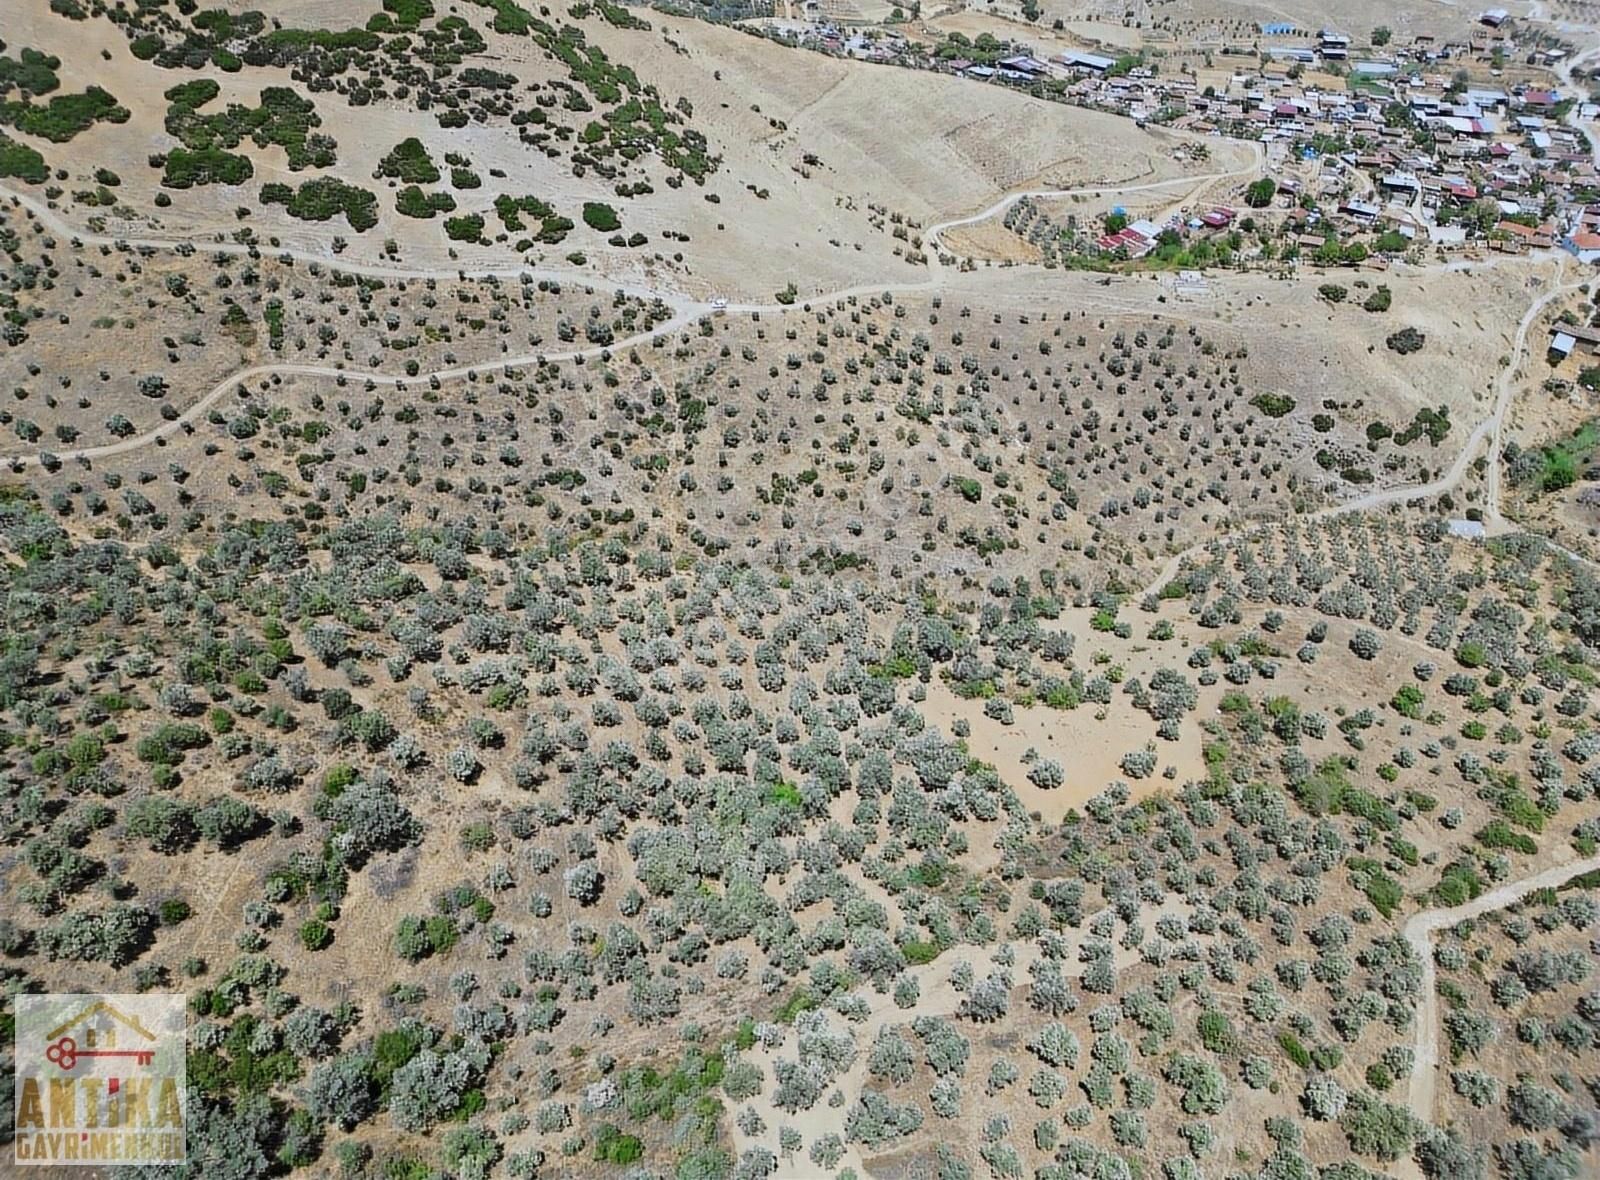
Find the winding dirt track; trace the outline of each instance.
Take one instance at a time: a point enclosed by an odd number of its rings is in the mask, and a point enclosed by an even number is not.
[[[1455,490],[1465,476],[1484,441],[1490,442],[1486,501],[1484,509],[1486,531],[1491,535],[1503,535],[1517,530],[1500,514],[1501,466],[1497,459],[1502,450],[1505,422],[1515,397],[1516,383],[1532,326],[1542,312],[1553,302],[1579,289],[1587,279],[1552,286],[1533,301],[1518,323],[1510,359],[1499,376],[1495,400],[1489,413],[1474,427],[1444,475],[1427,483],[1402,485],[1370,493],[1308,514],[1313,519],[1325,519],[1435,496]],[[1155,594],[1179,573],[1185,561],[1203,554],[1209,542],[1196,545],[1172,555],[1152,581],[1136,597]],[[1593,562],[1559,546],[1554,546],[1567,556],[1587,565]],[[1565,256],[1557,255],[1558,275],[1565,273]]]
[[[291,249],[272,250],[233,242],[192,242],[153,237],[122,237],[84,232],[70,225],[46,201],[1,184],[0,193],[51,231],[80,245],[102,245],[122,249],[207,252],[239,256],[280,257],[363,276],[416,279],[490,278],[608,288],[633,297],[665,304],[675,314],[647,331],[611,345],[565,351],[522,354],[407,376],[383,372],[282,362],[259,365],[230,374],[175,419],[149,431],[109,444],[53,453],[62,462],[111,457],[154,446],[189,427],[239,383],[277,375],[313,376],[389,386],[422,385],[539,364],[599,356],[640,345],[674,332],[715,311],[743,314],[779,314],[800,308],[803,304],[755,303],[714,304],[671,289],[608,284],[585,272],[520,266],[510,268],[417,270],[371,262],[348,261],[310,251]],[[945,277],[939,253],[943,231],[993,217],[1025,198],[1059,198],[1121,194],[1192,186],[1256,175],[1264,166],[1265,154],[1257,143],[1251,164],[1232,171],[1176,177],[1126,186],[1095,186],[1055,190],[1028,190],[1008,194],[980,212],[929,227],[924,236],[929,274],[916,282],[859,285],[828,292],[805,301],[805,305],[887,293],[906,293],[939,288]],[[39,463],[42,456],[32,453],[0,457],[14,472]]]
[[[113,443],[50,453],[62,463],[113,457],[161,444],[191,427],[230,391],[245,382],[275,376],[308,376],[393,387],[441,382],[542,364],[610,355],[672,333],[713,312],[776,315],[815,304],[888,293],[908,293],[940,288],[946,280],[941,254],[944,232],[999,216],[1021,200],[1118,195],[1185,187],[1195,191],[1212,182],[1262,174],[1265,166],[1265,150],[1255,142],[1252,162],[1238,169],[1131,184],[1021,190],[1007,194],[980,211],[933,225],[923,235],[929,275],[915,282],[861,284],[818,295],[801,303],[718,303],[697,299],[675,289],[603,283],[594,275],[580,271],[521,266],[502,268],[418,269],[351,260],[300,249],[268,250],[236,242],[194,242],[158,237],[122,237],[84,232],[68,224],[58,211],[31,194],[0,184],[0,193],[51,231],[81,245],[100,245],[121,249],[208,252],[232,255],[286,258],[358,275],[404,279],[490,278],[531,282],[548,281],[593,288],[603,285],[629,296],[666,305],[674,314],[655,327],[610,345],[562,351],[519,354],[407,376],[379,371],[283,362],[258,365],[230,374],[174,419],[143,433]],[[1511,364],[1502,373],[1492,411],[1476,425],[1445,475],[1429,483],[1386,488],[1318,511],[1318,519],[1358,512],[1450,492],[1462,481],[1485,438],[1491,441],[1491,455],[1499,454],[1505,419],[1514,395],[1514,381],[1532,324],[1549,303],[1577,288],[1576,282],[1551,288],[1532,303],[1518,325]],[[1204,543],[1172,555],[1140,596],[1156,592],[1205,549]],[[1499,512],[1500,464],[1491,462],[1486,517],[1491,534],[1512,531]],[[14,473],[42,463],[42,452],[0,456]],[[1562,549],[1577,561],[1587,560]]]
[[[1414,1063],[1410,1078],[1408,1104],[1414,1117],[1431,1123],[1434,1108],[1438,1062],[1439,1012],[1431,937],[1438,931],[1511,905],[1537,890],[1557,887],[1582,874],[1600,870],[1600,855],[1556,866],[1520,880],[1502,884],[1461,906],[1423,911],[1409,918],[1402,931],[1422,963],[1422,979],[1415,1021]]]

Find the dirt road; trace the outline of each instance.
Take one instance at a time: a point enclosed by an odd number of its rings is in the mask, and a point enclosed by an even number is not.
[[[1432,938],[1435,933],[1462,921],[1502,909],[1541,889],[1557,887],[1582,874],[1600,870],[1600,855],[1556,866],[1529,877],[1497,886],[1462,906],[1430,910],[1416,914],[1406,922],[1402,932],[1423,964],[1420,998],[1415,1016],[1414,1063],[1410,1079],[1408,1104],[1414,1117],[1431,1122],[1435,1101],[1438,1059],[1439,1015]]]
[[[609,346],[504,357],[410,376],[285,362],[260,365],[231,374],[173,420],[147,432],[114,443],[52,453],[63,462],[113,457],[158,444],[191,426],[231,389],[244,382],[276,375],[314,376],[390,386],[424,385],[554,361],[566,361],[626,350],[672,333],[715,311],[744,314],[781,314],[801,305],[713,302],[695,299],[679,291],[621,285],[610,288],[636,298],[661,302],[675,312],[671,318],[649,330]],[[555,281],[567,285],[591,287],[610,286],[586,272],[520,267],[487,269],[419,270],[355,261],[303,250],[266,250],[236,242],[183,242],[162,238],[127,238],[84,232],[69,225],[49,203],[1,184],[0,193],[11,198],[13,205],[27,210],[50,231],[81,244],[140,250],[188,250],[244,256],[284,257],[353,274],[411,279],[494,278],[519,281]],[[930,227],[925,238],[930,248],[928,277],[916,282],[860,285],[831,292],[805,302],[820,304],[853,297],[868,297],[889,292],[913,292],[939,287],[943,277],[936,250],[942,231],[992,216],[1026,196],[1063,197],[1139,192],[1252,175],[1263,165],[1259,145],[1252,164],[1232,172],[1173,178],[1123,187],[1105,186],[1012,193],[979,213]],[[4,457],[13,472],[41,463],[40,453]]]
[[[1552,302],[1579,289],[1584,283],[1576,281],[1551,287],[1533,301],[1518,323],[1510,358],[1498,379],[1496,396],[1490,411],[1473,429],[1443,477],[1426,483],[1402,485],[1366,494],[1310,514],[1313,519],[1324,519],[1437,496],[1453,491],[1459,486],[1486,439],[1490,442],[1486,500],[1484,511],[1486,528],[1491,535],[1502,535],[1516,530],[1500,513],[1501,465],[1499,461],[1506,419],[1515,397],[1516,381],[1533,324]],[[1207,546],[1201,543],[1171,556],[1156,576],[1136,597],[1154,594],[1176,577],[1185,561],[1200,555]],[[1564,258],[1557,256],[1557,277],[1565,273]],[[1562,551],[1588,564],[1586,560],[1563,549]]]

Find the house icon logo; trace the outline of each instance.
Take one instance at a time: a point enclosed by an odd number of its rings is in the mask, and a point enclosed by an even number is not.
[[[64,1072],[72,1072],[81,1058],[131,1058],[137,1066],[151,1066],[155,1057],[156,1035],[134,1018],[103,1000],[91,1004],[71,1019],[47,1033],[46,1060]],[[119,1030],[134,1034],[143,1043],[133,1047],[118,1048]],[[96,1017],[109,1016],[110,1023],[96,1023]],[[77,1036],[71,1035],[74,1029],[81,1030]]]
[[[16,997],[15,1108],[14,1163],[19,1166],[168,1164],[185,1161],[186,1061],[186,998],[183,994],[26,994]]]

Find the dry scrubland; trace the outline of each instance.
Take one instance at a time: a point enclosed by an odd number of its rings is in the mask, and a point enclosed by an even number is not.
[[[1444,1056],[1449,1063],[1437,1089],[1444,1116],[1483,1125],[1487,1137],[1514,1140],[1529,1128],[1564,1123],[1574,1116],[1573,1095],[1593,1045],[1580,1031],[1595,1002],[1594,989],[1584,986],[1578,963],[1592,964],[1596,893],[1592,891],[1546,892],[1513,912],[1465,923],[1440,940],[1437,956],[1444,1010]],[[1484,1013],[1498,1017],[1484,1022]]]
[[[0,381],[12,392],[5,419],[12,435],[55,451],[98,446],[145,435],[189,410],[227,377],[241,370],[284,360],[331,368],[384,369],[401,376],[579,346],[640,334],[669,316],[663,305],[548,281],[480,280],[359,275],[266,252],[255,258],[196,250],[185,259],[169,251],[76,247],[13,209],[0,218],[0,241],[17,262],[14,277],[22,337],[0,357]],[[604,317],[572,316],[585,296]]]
[[[1589,962],[1571,953],[1595,906],[1581,889],[1532,903],[1550,955],[1487,950],[1488,993],[1441,951],[1452,1084],[1512,1126],[1459,1115],[1450,1097],[1415,1123],[1402,1107],[1415,1047],[1419,962],[1398,927],[1409,915],[1594,848],[1597,814],[1587,665],[1600,586],[1529,542],[1480,549],[1439,542],[1436,524],[1307,523],[1213,546],[1146,600],[1071,608],[1056,577],[925,578],[913,588],[805,574],[780,578],[694,553],[679,529],[618,509],[579,510],[557,482],[524,504],[407,527],[383,512],[278,523],[259,493],[238,492],[239,522],[170,527],[133,549],[78,540],[85,523],[12,492],[4,511],[14,614],[33,641],[8,656],[17,914],[4,928],[14,982],[185,985],[196,995],[196,1100],[245,1145],[201,1157],[208,1176],[332,1160],[345,1172],[439,1146],[451,1175],[503,1155],[512,1174],[611,1174],[618,1153],[654,1172],[816,1175],[853,1165],[872,1175],[1077,1167],[1188,1170],[1226,1159],[1249,1175],[1349,1157],[1362,1174],[1412,1149],[1428,1176],[1454,1176],[1494,1145],[1500,1166],[1553,1158],[1573,1177],[1587,1169],[1583,1080],[1596,1030],[1581,992]],[[1532,1061],[1485,1045],[1513,1022],[1522,1041],[1557,1038],[1567,1056]],[[307,1112],[285,1124],[251,1098],[266,1091]],[[29,791],[65,790],[63,810],[32,810]],[[517,536],[543,514],[543,541]],[[1505,1067],[1503,1087],[1469,1078]]]
[[[917,226],[981,209],[1014,187],[1068,187],[1158,179],[1209,169],[1173,159],[1180,136],[1132,132],[1122,120],[969,83],[795,53],[733,29],[649,13],[650,29],[618,28],[592,14],[580,23],[585,39],[659,91],[684,130],[710,129],[705,152],[712,170],[688,179],[648,153],[606,179],[617,160],[574,166],[587,144],[559,128],[585,129],[592,115],[566,113],[571,101],[522,108],[544,112],[545,123],[517,125],[506,113],[527,100],[521,90],[467,89],[464,109],[490,112],[459,127],[441,127],[392,93],[351,106],[349,94],[304,87],[319,58],[217,73],[217,95],[197,109],[209,115],[231,104],[254,108],[266,87],[287,88],[312,105],[318,133],[335,141],[330,164],[308,169],[276,148],[251,153],[255,173],[241,184],[212,183],[174,189],[147,160],[180,145],[170,130],[168,90],[200,75],[135,59],[127,39],[105,20],[67,21],[39,0],[28,0],[6,21],[5,38],[15,46],[47,46],[58,57],[61,92],[101,85],[127,110],[125,123],[98,122],[72,137],[70,149],[31,139],[50,166],[67,168],[66,194],[95,190],[94,171],[108,167],[119,179],[108,208],[63,202],[69,220],[118,234],[198,239],[248,228],[261,242],[324,253],[332,232],[346,240],[345,259],[395,257],[412,266],[503,266],[523,231],[502,229],[492,205],[497,197],[535,194],[574,225],[558,242],[534,242],[508,259],[558,269],[576,252],[593,273],[617,281],[653,283],[694,294],[766,299],[792,281],[806,294],[885,278],[914,282],[924,275]],[[313,176],[334,178],[374,194],[373,225],[357,230],[337,215],[330,225],[298,221],[281,205],[260,203],[263,182],[297,186]],[[545,98],[565,94],[566,70],[528,37],[496,33],[480,9],[461,4],[485,44],[471,66],[536,84]],[[424,218],[402,215],[395,205],[406,178],[373,179],[396,145],[415,137],[441,179],[421,189],[449,197],[455,208]],[[286,28],[360,25],[367,14],[315,5],[274,13]],[[589,229],[578,212],[593,201],[616,208],[624,238],[645,240],[617,249],[612,231]],[[447,217],[482,216],[485,245],[445,234]],[[454,185],[450,154],[475,178],[471,188]],[[542,135],[553,157],[529,147],[528,134]],[[486,246],[497,231],[507,235],[498,250]]]
[[[76,460],[49,459],[48,491],[103,534],[138,539],[152,522],[241,518],[240,493],[270,492],[274,517],[394,511],[414,520],[529,500],[554,483],[612,512],[650,503],[706,554],[765,555],[789,567],[868,565],[897,580],[929,570],[975,574],[987,568],[1055,569],[1086,592],[1110,585],[1140,586],[1166,556],[1242,523],[1437,476],[1488,409],[1462,375],[1493,372],[1509,341],[1491,328],[1522,298],[1523,271],[1391,280],[1395,301],[1387,314],[1328,304],[1307,284],[1227,279],[1203,315],[1165,301],[1167,288],[1153,279],[1059,275],[1057,311],[1022,271],[960,275],[945,296],[853,298],[776,314],[712,317],[643,343],[624,343],[667,317],[665,308],[605,294],[530,284],[360,280],[344,287],[314,264],[236,259],[181,296],[163,279],[139,335],[155,338],[167,320],[187,315],[191,333],[256,362],[285,362],[290,371],[254,373],[202,403],[211,386],[151,383],[141,366],[57,388],[43,365],[88,316],[64,280],[20,293],[36,316],[6,360],[14,394],[4,411],[14,456],[126,444],[85,471]],[[48,249],[44,234],[12,221],[20,255],[41,273],[141,265],[136,256]],[[1384,343],[1402,325],[1423,331],[1423,351],[1401,356]],[[443,383],[426,375],[439,363],[482,370]],[[182,428],[154,447],[140,440],[177,420]],[[559,362],[538,358],[584,347],[599,355]],[[181,481],[159,474],[169,461],[185,469]],[[230,453],[240,465],[200,462]]]
[[[1578,408],[1537,403],[1549,366],[1516,353],[1516,324],[1549,281],[1546,265],[1214,278],[1205,298],[1181,300],[1169,277],[988,264],[1026,246],[998,217],[943,234],[935,267],[922,262],[923,231],[1022,189],[1127,184],[1248,168],[1246,146],[1210,140],[1210,159],[1114,120],[981,87],[788,52],[729,28],[607,7],[547,14],[508,3],[287,4],[274,12],[288,34],[163,6],[132,11],[126,35],[80,0],[0,16],[6,46],[8,169],[34,145],[67,179],[8,179],[109,242],[75,240],[0,196],[5,318],[0,327],[0,979],[5,991],[185,989],[190,995],[190,1177],[836,1180],[1575,1180],[1600,1172],[1600,1011],[1592,978],[1600,839],[1600,579],[1530,535],[1452,542],[1447,517],[1570,511],[1575,489],[1531,495]],[[1226,198],[1200,180],[1154,193],[1041,202],[1057,219]],[[1466,444],[1514,394],[1502,505]],[[46,103],[94,84],[121,103],[63,138]],[[794,282],[788,305],[698,317],[675,293],[772,296]],[[1337,516],[1369,494],[1436,480],[1462,457],[1444,492]],[[244,166],[244,184],[161,184]],[[293,29],[360,27],[335,43]],[[811,303],[815,288],[872,284]]]
[[[1596,543],[1595,509],[1600,468],[1595,461],[1600,434],[1587,384],[1595,381],[1593,358],[1582,351],[1563,360],[1536,347],[1518,376],[1522,396],[1514,403],[1506,424],[1506,446],[1502,485],[1503,513],[1518,525],[1547,536],[1579,555],[1592,556]],[[1532,339],[1548,342],[1559,321],[1582,325],[1593,315],[1594,288],[1585,284],[1548,303],[1533,326]]]
[[[1408,1114],[1421,966],[1401,928],[1410,916],[1593,851],[1599,827],[1589,696],[1600,584],[1528,541],[1449,545],[1431,514],[1238,529],[1329,479],[1299,437],[1308,354],[1273,345],[1324,332],[1325,300],[1283,283],[1224,295],[1182,324],[1157,281],[1053,275],[1069,310],[1041,309],[1019,270],[956,275],[947,293],[719,317],[604,355],[439,381],[261,375],[228,392],[163,444],[14,476],[3,509],[16,646],[7,656],[10,888],[22,906],[3,931],[13,983],[184,986],[196,994],[195,1098],[216,1122],[196,1142],[206,1176],[323,1166],[353,1174],[413,1157],[465,1177],[494,1161],[510,1175],[908,1175],[1148,1173],[1264,1175],[1352,1158],[1341,1178],[1412,1158],[1428,1177],[1519,1172],[1544,1158],[1575,1178],[1595,1163],[1583,1116],[1594,1029],[1576,959],[1489,952],[1505,981],[1479,995],[1441,953],[1443,1069],[1427,1103]],[[339,361],[431,323],[450,326],[465,365],[493,355],[499,324],[599,346],[651,313],[598,292],[414,281],[355,295],[301,263],[154,259],[52,247],[16,217],[11,248],[73,274],[80,254],[150,292],[152,320],[175,314],[168,274],[263,270],[240,303],[265,355]],[[1368,422],[1398,420],[1434,394],[1419,371],[1421,402],[1383,392],[1432,353],[1465,365],[1507,347],[1483,329],[1525,294],[1497,272],[1398,280],[1389,314],[1332,308],[1373,351],[1345,348],[1332,439],[1365,455]],[[1471,284],[1484,325],[1428,314],[1423,353],[1397,357],[1381,337]],[[1556,952],[1576,946],[1594,903],[1582,889],[1531,903]],[[1542,1063],[1460,1042],[1486,1021],[1573,1047]],[[1131,595],[1166,549],[1208,541],[1156,595]],[[95,394],[94,414],[149,401],[124,379]],[[58,281],[17,292],[53,327]],[[8,407],[12,430],[45,396],[41,372]],[[1477,403],[1462,399],[1437,450],[1453,453]],[[1376,448],[1435,469],[1426,438]],[[267,297],[282,302],[282,347],[272,348]],[[1456,1078],[1492,1118],[1459,1111]]]
[[[769,42],[721,27],[687,23],[671,28],[697,51],[690,60],[721,74],[722,84],[760,110],[750,129],[754,146],[787,164],[800,163],[808,151],[821,159],[812,178],[843,199],[883,206],[927,223],[971,212],[1018,188],[1079,187],[1180,177],[1186,168],[1172,159],[1173,147],[1193,139],[1169,133],[1135,134],[1123,118],[1034,99],[998,87],[976,86],[962,80],[785,51]],[[1191,166],[1189,172],[1214,171],[1249,159],[1238,145],[1232,145],[1226,162],[1211,168]],[[786,131],[770,127],[768,116],[786,124]]]

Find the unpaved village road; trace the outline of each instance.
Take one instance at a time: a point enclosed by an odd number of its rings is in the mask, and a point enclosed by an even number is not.
[[[1415,1118],[1431,1123],[1434,1110],[1438,1067],[1439,1016],[1432,942],[1433,935],[1460,922],[1502,909],[1541,889],[1557,887],[1576,877],[1600,869],[1600,855],[1559,865],[1520,880],[1499,885],[1462,906],[1423,911],[1409,918],[1402,932],[1423,965],[1420,995],[1415,1017],[1414,1059],[1409,1085],[1408,1106]],[[1405,1174],[1420,1174],[1408,1159]]]
[[[272,250],[236,242],[196,242],[154,237],[123,237],[85,232],[70,225],[49,203],[0,183],[0,193],[52,231],[78,244],[127,249],[218,253],[239,256],[273,256],[361,275],[423,280],[490,278],[611,289],[629,296],[666,305],[674,314],[649,330],[610,345],[503,357],[407,376],[384,372],[282,362],[258,365],[230,374],[175,418],[151,430],[113,443],[50,453],[60,463],[110,458],[160,444],[188,430],[231,390],[248,381],[279,376],[303,376],[392,387],[429,384],[542,364],[603,356],[648,343],[714,313],[775,315],[843,299],[938,289],[945,280],[940,251],[944,232],[997,217],[1020,200],[1120,195],[1188,186],[1191,192],[1212,182],[1260,175],[1265,167],[1265,151],[1254,143],[1253,161],[1239,169],[1131,184],[1012,192],[977,212],[930,226],[923,236],[929,274],[921,281],[854,285],[793,304],[709,302],[671,289],[609,284],[585,272],[528,267],[422,270],[339,258],[305,250]],[[1384,489],[1317,511],[1318,518],[1356,513],[1453,491],[1465,476],[1485,439],[1491,440],[1490,456],[1499,455],[1506,417],[1515,395],[1515,381],[1533,322],[1550,303],[1580,286],[1575,282],[1549,288],[1531,304],[1519,322],[1510,363],[1501,374],[1492,410],[1476,425],[1444,476],[1431,482]],[[1498,462],[1491,462],[1485,516],[1491,534],[1513,531],[1499,512],[1500,473]],[[1184,562],[1204,552],[1204,543],[1171,555],[1139,597],[1156,592],[1178,574]],[[14,473],[44,462],[44,452],[0,456]],[[1570,558],[1590,565],[1587,559],[1562,548]]]
[[[639,299],[661,302],[675,314],[647,331],[610,345],[565,351],[522,354],[407,376],[374,371],[280,362],[259,365],[232,373],[176,418],[152,430],[114,443],[52,453],[61,462],[113,457],[156,445],[188,428],[239,383],[274,376],[308,376],[387,386],[424,385],[545,363],[585,359],[622,351],[674,332],[713,312],[776,315],[801,308],[802,304],[758,303],[717,303],[694,299],[678,291],[607,283],[581,271],[553,270],[521,266],[512,268],[415,270],[372,262],[349,261],[309,251],[265,249],[236,242],[193,242],[162,238],[128,237],[89,233],[72,227],[46,202],[2,184],[0,192],[16,208],[25,209],[47,229],[75,243],[133,250],[155,250],[284,258],[363,276],[421,280],[496,279],[608,288]],[[1203,184],[1255,175],[1264,167],[1265,153],[1257,146],[1251,164],[1228,172],[1185,176],[1125,186],[1096,186],[1056,190],[1033,190],[1009,194],[979,213],[931,226],[926,233],[929,276],[916,282],[859,285],[830,292],[805,301],[805,306],[888,293],[908,293],[937,288],[944,278],[937,248],[943,231],[989,218],[1027,197],[1060,198],[1121,194]],[[0,457],[15,472],[42,462],[40,453]]]

